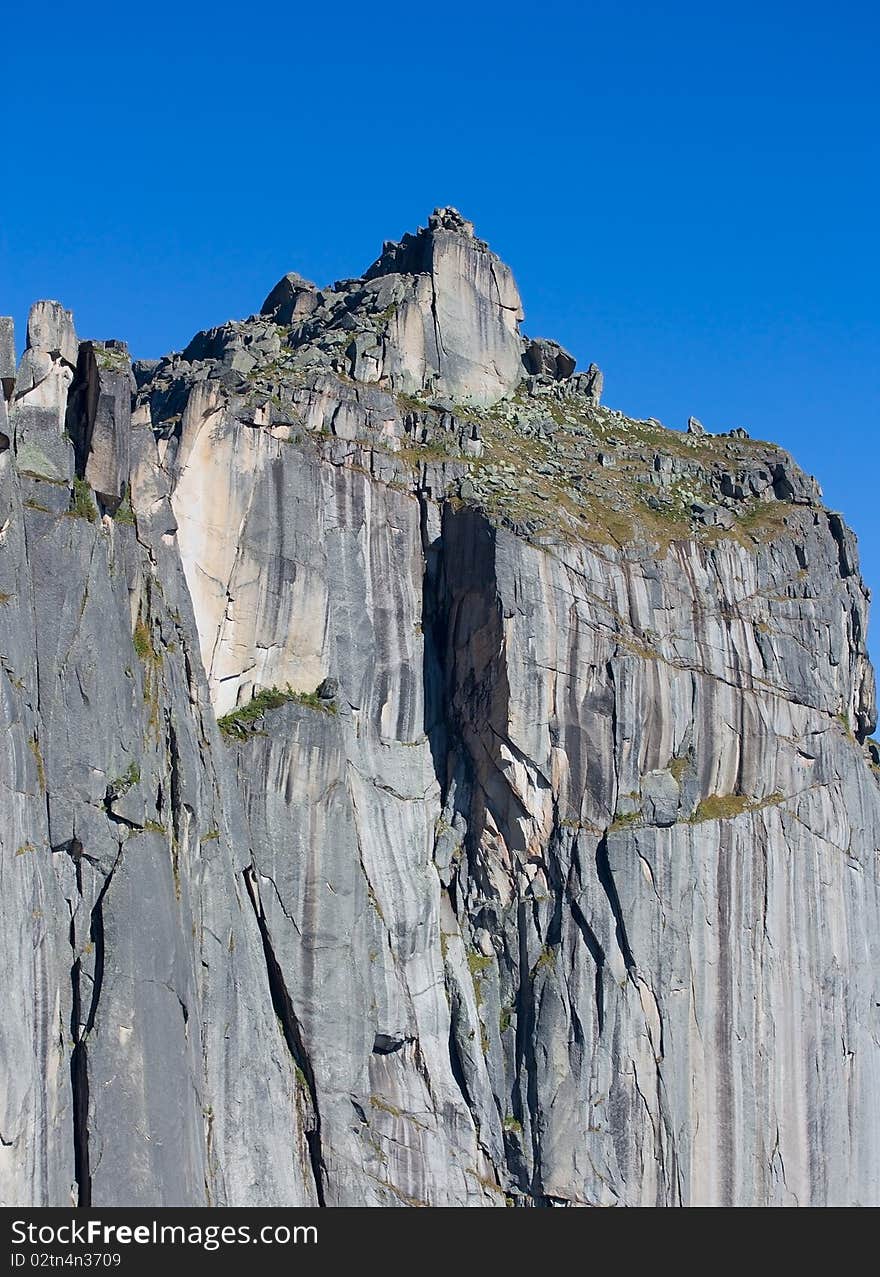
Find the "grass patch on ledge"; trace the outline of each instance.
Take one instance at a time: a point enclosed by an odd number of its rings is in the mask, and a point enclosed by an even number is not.
[[[37,772],[40,793],[45,794],[47,790],[45,768],[41,748],[37,738],[34,734],[27,743],[34,758]]]
[[[511,468],[508,477],[520,481],[511,489],[502,484],[480,493],[480,502],[494,519],[530,520],[566,539],[619,548],[645,542],[655,543],[662,558],[676,542],[697,541],[708,546],[734,541],[750,551],[788,533],[793,504],[783,501],[744,500],[731,510],[735,518],[731,527],[700,523],[691,512],[694,501],[710,507],[720,504],[716,486],[720,475],[767,462],[768,453],[780,454],[776,445],[727,435],[694,436],[666,428],[659,421],[630,419],[577,397],[530,396],[522,385],[510,397],[486,410],[455,406],[456,418],[479,423],[484,450],[471,472],[479,490],[493,470]],[[656,456],[676,458],[685,466],[673,483],[652,483]]]
[[[131,502],[129,485],[126,485],[121,502],[116,511],[112,517],[114,522],[118,524],[135,526],[135,517]]]
[[[378,1094],[371,1094],[370,1099],[370,1104],[372,1108],[398,1118],[405,1116],[400,1109],[386,1100]]]
[[[667,769],[674,778],[676,782],[680,784],[688,767],[689,760],[686,754],[682,756],[673,756],[667,765]]]
[[[835,716],[848,740],[855,741],[855,737],[849,715],[847,711],[842,711]]]
[[[84,479],[74,478],[73,483],[71,506],[68,512],[70,517],[83,518],[92,523],[96,523],[98,519],[98,511],[93,499],[91,487]]]
[[[290,689],[284,690],[276,688],[262,690],[245,705],[218,719],[218,725],[223,735],[239,739],[243,739],[248,735],[255,724],[269,711],[293,700],[295,696]]]
[[[777,805],[783,801],[785,796],[780,791],[776,791],[764,799],[755,799],[745,795],[710,795],[701,800],[688,822],[694,824],[727,819],[733,819],[742,814],[756,811],[769,806]]]
[[[475,950],[469,950],[467,954],[467,959],[469,970],[472,976],[480,975],[490,968],[493,964],[493,958],[486,956]]]
[[[615,832],[619,830],[632,827],[643,823],[644,817],[641,808],[630,812],[616,812],[612,821],[608,828],[608,832]]]
[[[249,735],[254,734],[256,723],[264,717],[267,712],[289,702],[293,702],[325,714],[336,715],[336,706],[332,701],[322,700],[316,692],[308,693],[294,691],[289,684],[284,690],[277,687],[263,689],[254,696],[251,701],[218,719],[218,725],[223,735],[229,738],[244,740]]]
[[[156,664],[158,659],[157,654],[153,646],[151,629],[140,614],[137,619],[132,637],[133,645],[138,658],[145,664]]]
[[[141,773],[138,764],[132,761],[122,775],[112,780],[107,787],[107,793],[111,798],[115,799],[123,796],[140,783],[141,779]]]

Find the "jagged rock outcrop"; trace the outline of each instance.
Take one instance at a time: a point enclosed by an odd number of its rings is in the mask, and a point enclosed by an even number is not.
[[[576,361],[573,356],[556,342],[543,339],[537,339],[528,343],[523,354],[523,362],[528,372],[537,376],[547,376],[554,380],[563,381],[571,377],[576,367]]]
[[[7,449],[0,452],[0,685],[5,721],[0,812],[0,944],[8,981],[0,1032],[0,1197],[5,1203],[431,1205],[876,1204],[880,1203],[878,784],[873,674],[866,653],[867,602],[853,536],[787,454],[744,434],[677,433],[599,406],[600,371],[582,373],[556,343],[522,339],[513,278],[454,210],[438,210],[426,229],[388,246],[363,278],[322,289],[288,274],[254,317],[197,335],[183,353],[131,367],[121,342],[76,342],[71,316],[55,303],[37,303],[14,389],[0,350]]]
[[[298,326],[319,306],[319,295],[315,285],[295,272],[291,272],[286,274],[270,292],[261,308],[261,314],[271,319],[274,324],[282,326]]]

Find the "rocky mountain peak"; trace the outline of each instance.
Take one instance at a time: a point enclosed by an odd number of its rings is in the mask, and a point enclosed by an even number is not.
[[[427,223],[430,231],[445,230],[463,234],[468,237],[474,238],[474,224],[463,217],[457,209],[451,206],[435,208]]]
[[[303,358],[393,391],[412,395],[426,392],[437,398],[488,407],[513,391],[526,373],[523,363],[524,343],[518,328],[524,314],[512,271],[474,233],[474,225],[452,207],[435,208],[426,227],[384,243],[382,253],[361,277],[340,281],[322,291],[296,273],[286,274],[270,292],[261,309],[261,315],[290,328],[289,343]]]
[[[384,242],[381,255],[367,270],[365,279],[393,273],[414,274],[431,274],[434,249],[438,240],[451,236],[471,243],[466,246],[486,253],[490,252],[488,244],[475,236],[474,223],[468,220],[453,206],[435,208],[424,227],[420,227],[414,232],[406,232],[399,241],[388,240]]]
[[[381,255],[361,275],[321,288],[295,271],[287,272],[268,293],[258,315],[198,334],[182,354],[186,362],[219,361],[232,372],[260,381],[263,371],[283,380],[290,373],[313,373],[322,370],[390,392],[453,408],[460,405],[486,409],[514,395],[524,382],[556,386],[598,404],[603,378],[595,364],[575,376],[576,360],[558,342],[522,336],[523,305],[511,270],[474,232],[474,225],[453,207],[438,207],[418,230],[383,244]]]

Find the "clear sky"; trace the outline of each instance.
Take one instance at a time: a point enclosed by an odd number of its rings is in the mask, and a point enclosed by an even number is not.
[[[607,404],[681,428],[692,413],[715,431],[738,425],[789,448],[859,533],[865,579],[880,588],[880,520],[877,513],[880,299],[877,229],[880,188],[880,10],[867,0],[628,3],[423,3],[242,4],[151,1],[148,5],[11,5],[4,14],[0,77],[5,159],[0,198],[0,313],[14,313],[21,338],[29,301],[51,295],[74,309],[80,335],[123,338],[143,358],[181,347],[196,330],[255,311],[278,276],[293,268],[321,283],[361,273],[387,239],[417,227],[437,204],[456,204],[514,269],[525,303],[527,333],[560,339],[580,360],[604,368]],[[874,656],[880,655],[880,616],[872,627]]]

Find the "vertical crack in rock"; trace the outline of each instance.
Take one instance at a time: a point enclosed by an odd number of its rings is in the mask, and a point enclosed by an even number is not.
[[[733,1082],[735,1065],[732,1057],[731,1044],[736,1013],[736,994],[732,964],[731,926],[733,897],[735,888],[732,878],[732,842],[729,828],[722,828],[718,841],[716,920],[718,943],[718,969],[719,1011],[717,1018],[715,1041],[717,1057],[717,1108],[719,1119],[717,1136],[720,1154],[720,1174],[722,1178],[724,1199],[733,1200],[737,1158],[739,1154],[735,1134],[737,1127]]]
[[[576,901],[569,901],[572,917],[595,964],[594,984],[598,1034],[601,1038],[604,1027],[605,1014],[604,1001],[604,971],[606,960],[605,952]]]
[[[562,880],[558,854],[552,858],[551,884],[556,892],[558,909],[561,913],[563,898],[567,903],[573,920],[595,966],[594,989],[598,1036],[602,1035],[605,1019],[604,990],[605,951],[577,900],[574,881],[583,881],[578,838],[573,838],[571,849],[571,858],[566,879]],[[558,810],[554,810],[554,830],[557,837],[560,830]]]
[[[440,538],[431,544],[429,525],[429,500],[424,491],[418,490],[416,495],[419,503],[419,528],[423,561],[422,600],[421,622],[423,635],[423,660],[424,730],[429,742],[434,771],[441,789],[441,801],[445,802],[449,782],[448,767],[447,692],[448,676],[444,662],[445,642],[444,627],[445,617],[441,599],[442,543]]]
[[[430,306],[433,324],[435,343],[437,351],[437,363],[440,377],[444,371],[444,358],[446,353],[443,343],[437,305],[437,289],[433,266],[429,274],[431,289],[431,301]]]
[[[91,994],[88,1009],[84,1011],[82,958],[77,954],[71,969],[71,1033],[73,1044],[70,1061],[73,1118],[74,1170],[78,1193],[78,1207],[89,1207],[92,1203],[92,1186],[89,1147],[89,1106],[88,1037],[94,1027],[103,986],[105,959],[104,901],[122,854],[122,846],[105,880],[91,911],[88,937],[93,947],[94,959]],[[75,837],[67,849],[74,864],[78,897],[83,898],[82,862],[84,858],[82,845]],[[71,911],[69,939],[73,952],[77,951],[75,910]]]
[[[610,716],[611,738],[611,765],[613,782],[612,791],[616,801],[618,794],[618,775],[619,771],[618,748],[618,725],[617,694],[613,661],[609,660],[606,664],[606,674],[610,684],[611,700]]]
[[[423,559],[422,601],[424,729],[429,742],[434,772],[439,786],[442,806],[446,804],[456,759],[462,749],[453,750],[450,743],[459,739],[450,711],[450,700],[453,688],[449,640],[449,610],[442,595],[445,578],[444,547],[442,536],[431,543],[429,525],[429,498],[423,489],[416,492],[419,505],[419,530]],[[467,1085],[466,1072],[457,1035],[461,1027],[461,1015],[456,1000],[451,1004],[448,1046],[450,1071],[478,1131],[481,1123],[479,1108]],[[453,914],[458,915],[456,883],[453,877],[443,888],[448,897]]]
[[[448,1038],[448,1048],[451,1071],[454,1079],[469,1110],[473,1113],[474,1109],[473,1101],[469,1093],[457,1038],[456,1031],[458,1016],[450,1012],[450,1026]]]
[[[540,1162],[540,1143],[538,1129],[538,1110],[537,1065],[534,1048],[535,1011],[534,994],[528,951],[528,920],[526,903],[520,900],[517,906],[517,926],[519,941],[518,968],[516,1046],[515,1081],[515,1115],[525,1129],[526,1109],[528,1114],[528,1133],[532,1148],[532,1165],[529,1183],[523,1185],[525,1191],[534,1194],[536,1189],[534,1177]],[[525,1108],[521,1101],[525,1090]]]
[[[828,527],[836,547],[838,560],[839,575],[843,580],[854,574],[855,568],[853,561],[854,553],[853,537],[846,528],[840,515],[836,512],[829,512],[827,516]]]
[[[321,1122],[314,1073],[310,1059],[304,1045],[301,1026],[295,1012],[282,970],[275,954],[267,922],[260,898],[257,877],[253,867],[248,866],[242,874],[261,936],[271,1000],[287,1047],[299,1078],[304,1082],[311,1112],[311,1126],[307,1126],[305,1134],[318,1205],[325,1206],[323,1179],[324,1171],[321,1141]]]
[[[616,885],[610,865],[607,844],[608,837],[607,830],[598,843],[596,851],[596,868],[599,881],[608,900],[615,923],[616,939],[628,971],[632,972],[637,968],[629,942],[625,923]]]
[[[71,1006],[71,1036],[74,1043],[70,1058],[74,1155],[74,1171],[78,1194],[77,1205],[82,1207],[91,1205],[91,1179],[89,1163],[88,1134],[88,1109],[89,1103],[86,1046],[80,1032],[82,1013],[81,960],[78,956],[74,961],[71,970],[72,1001]],[[74,912],[72,908],[69,937],[72,950],[76,950]],[[77,889],[81,897],[81,873],[78,857],[76,863]]]
[[[87,462],[91,447],[94,422],[88,408],[94,409],[94,403],[90,404],[89,364],[95,365],[90,343],[84,342],[79,345],[78,357],[72,381],[68,390],[65,418],[65,428],[73,442],[74,451],[75,473],[80,480],[85,479]],[[92,386],[92,401],[96,395]]]
[[[494,727],[492,719],[506,729],[509,692],[503,660],[503,631],[494,565],[495,531],[481,512],[443,509],[441,536],[431,543],[428,528],[428,501],[420,494],[420,529],[424,561],[422,626],[424,637],[424,672],[426,728],[442,802],[447,803],[453,777],[465,781],[456,788],[455,800],[466,820],[465,842],[470,873],[481,886],[491,890],[481,863],[481,844],[489,812],[511,845],[515,845],[496,794],[496,778],[504,775],[496,755],[507,734]],[[538,1164],[538,1080],[534,1046],[535,1008],[528,951],[529,910],[525,900],[517,904],[516,1021],[513,1076],[509,1087],[513,1118],[533,1140],[532,1168]],[[453,1018],[450,1025],[449,1054],[451,1071],[479,1130],[482,1114],[467,1085]],[[536,1196],[532,1169],[525,1164],[521,1151],[505,1139],[505,1154],[508,1170],[522,1193]],[[458,630],[465,623],[481,634],[486,653],[492,654],[488,669],[476,673],[470,640],[462,640]],[[459,915],[456,885],[454,876],[447,890],[453,910]],[[517,806],[515,793],[506,797]]]

